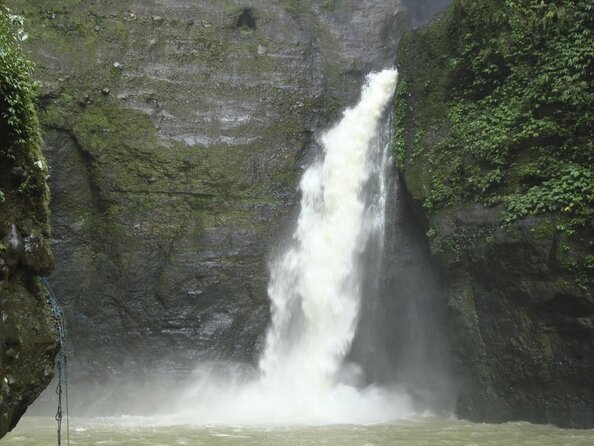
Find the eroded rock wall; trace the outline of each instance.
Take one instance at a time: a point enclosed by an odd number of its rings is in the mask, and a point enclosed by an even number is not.
[[[519,80],[513,56],[490,49],[488,44],[500,38],[513,42],[505,27],[476,26],[477,16],[487,24],[513,13],[507,2],[484,1],[480,2],[456,2],[456,16],[451,9],[436,22],[407,36],[401,43],[398,55],[402,77],[396,102],[396,155],[404,172],[404,183],[418,212],[418,224],[426,230],[433,254],[440,260],[448,288],[448,327],[454,372],[458,380],[457,415],[471,420],[497,422],[519,420],[591,428],[594,424],[594,294],[591,269],[592,241],[591,223],[581,219],[570,203],[563,204],[557,212],[538,212],[510,220],[511,209],[505,204],[522,198],[522,193],[533,193],[540,178],[528,175],[540,150],[549,157],[546,164],[552,167],[572,163],[579,178],[582,161],[592,154],[587,138],[577,139],[573,147],[574,158],[564,159],[563,138],[536,133],[519,144],[514,141],[515,124],[502,136],[502,123],[515,123],[513,96],[502,102],[509,114],[493,115],[491,123],[483,128],[477,119],[476,132],[468,134],[462,145],[449,143],[471,111],[488,107],[509,91],[515,91],[519,97],[529,88],[530,76]],[[550,121],[572,123],[572,108],[564,109],[565,104],[538,107],[526,100],[521,116],[538,119],[558,111],[564,118]],[[546,39],[523,62],[523,69],[556,60]],[[475,56],[475,64],[492,63],[490,74],[460,76],[465,58],[461,46]],[[568,198],[591,204],[592,193],[567,185],[574,195]],[[561,23],[556,31],[548,27],[547,36],[573,38]],[[559,97],[543,83],[539,95],[554,103]],[[485,189],[466,187],[482,176],[472,169],[484,169]],[[507,155],[499,165],[492,162],[489,155],[498,151]],[[483,88],[486,82],[495,84],[472,96],[472,85]],[[502,175],[490,182],[487,172],[497,169]],[[477,151],[483,143],[491,153]],[[544,196],[539,203],[546,206]]]
[[[29,35],[28,45],[37,64],[37,75],[43,83],[41,117],[51,173],[53,233],[52,245],[58,260],[50,281],[64,301],[70,337],[73,378],[85,381],[125,378],[163,370],[184,375],[199,361],[225,359],[253,362],[261,348],[268,318],[266,261],[282,237],[288,236],[297,205],[297,185],[303,166],[320,152],[313,135],[356,99],[365,73],[393,65],[397,40],[410,26],[410,16],[400,0],[366,1],[239,1],[133,0],[77,2],[64,0],[8,1],[15,11],[25,14]]]

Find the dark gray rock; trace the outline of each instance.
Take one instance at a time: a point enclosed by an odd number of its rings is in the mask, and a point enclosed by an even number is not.
[[[40,291],[32,281],[21,275],[8,281],[0,281],[0,437],[12,430],[30,405],[48,385],[53,375],[54,360],[57,350],[57,331],[49,307],[43,299],[39,299]]]
[[[85,382],[161,370],[188,373],[198,361],[226,359],[253,362],[261,350],[268,318],[267,259],[277,242],[289,232],[298,201],[297,184],[304,165],[318,153],[313,136],[356,100],[365,73],[394,65],[396,41],[412,25],[401,0],[285,1],[253,0],[246,19],[243,2],[172,0],[153,2],[127,0],[115,2],[58,3],[52,7],[34,2],[7,2],[16,11],[28,17],[29,46],[38,65],[38,77],[50,86],[60,78],[59,87],[48,87],[42,103],[46,152],[51,168],[53,247],[57,261],[50,281],[65,307],[74,381]]]
[[[58,345],[58,335],[49,305],[39,285],[36,275],[49,273],[52,266],[52,257],[49,247],[49,196],[46,181],[46,172],[41,146],[40,130],[34,100],[32,81],[29,76],[29,66],[14,44],[9,30],[7,12],[4,7],[0,13],[0,38],[4,55],[9,54],[8,70],[3,66],[0,72],[0,82],[2,89],[0,120],[0,438],[13,429],[27,409],[49,384],[53,376],[53,367]],[[7,106],[6,97],[10,97],[15,110]]]
[[[407,390],[414,398],[419,410],[429,409],[434,412],[448,414],[453,410],[456,397],[456,387],[450,362],[450,351],[446,334],[448,330],[447,283],[439,262],[432,254],[426,235],[428,223],[407,190],[397,172],[393,172],[387,203],[384,256],[381,262],[377,263],[377,253],[369,252],[365,263],[375,265],[372,274],[379,276],[379,289],[373,290],[375,277],[371,277],[364,286],[364,301],[351,356],[363,367],[369,382],[398,386]],[[373,301],[368,300],[373,296],[377,296]]]
[[[8,232],[2,241],[5,248],[2,256],[5,266],[6,271],[5,274],[5,281],[12,274],[18,265],[24,252],[24,246],[22,237],[15,224],[10,224]]]
[[[23,243],[23,252],[21,260],[23,266],[29,270],[33,274],[39,276],[45,276],[52,272],[54,268],[54,261],[49,242],[46,238],[37,234],[32,234],[24,238]]]
[[[546,215],[525,218],[508,227],[504,223],[503,206],[485,207],[466,195],[447,207],[427,210],[421,206],[438,173],[429,171],[429,159],[448,132],[448,92],[442,80],[447,78],[452,61],[455,57],[447,39],[446,15],[444,19],[408,36],[399,47],[401,74],[406,82],[404,130],[400,141],[403,145],[404,184],[416,206],[418,224],[428,230],[432,254],[439,261],[447,286],[448,327],[453,371],[459,390],[456,406],[456,414],[473,421],[501,422],[519,420],[582,428],[594,426],[594,302],[590,270],[583,266],[583,259],[592,254],[592,234],[585,230],[578,231],[570,237],[559,228],[563,215]],[[520,166],[523,155],[516,160]]]
[[[594,368],[594,328],[592,322],[594,315],[594,301],[588,290],[580,286],[578,278],[571,265],[574,257],[584,253],[584,245],[558,232],[549,217],[525,219],[510,230],[502,229],[500,211],[471,204],[441,212],[434,217],[438,235],[433,247],[446,243],[456,246],[456,253],[442,256],[449,279],[450,332],[454,349],[456,371],[462,382],[457,404],[458,415],[474,420],[505,421],[522,419],[534,422],[584,427],[592,426],[594,417],[592,372]]]

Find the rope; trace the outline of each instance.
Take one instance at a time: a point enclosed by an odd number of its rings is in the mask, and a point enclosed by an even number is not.
[[[69,437],[69,421],[68,398],[68,381],[67,358],[65,345],[66,343],[66,334],[64,316],[58,301],[50,285],[46,278],[42,277],[40,279],[53,310],[57,328],[58,329],[60,346],[59,359],[57,363],[58,379],[58,383],[56,387],[56,392],[58,399],[58,404],[57,411],[54,418],[57,422],[57,434],[58,446],[62,446],[62,423],[64,412],[62,406],[63,395],[64,395],[66,422],[66,444],[70,446]]]
[[[57,422],[58,427],[57,428],[57,432],[58,446],[61,446],[62,442],[61,443],[62,420],[63,416],[62,405],[62,380],[63,382],[62,373],[62,365],[61,360],[57,363],[58,375],[58,383],[56,388],[56,392],[58,399],[58,404],[57,411],[55,415],[55,419]]]

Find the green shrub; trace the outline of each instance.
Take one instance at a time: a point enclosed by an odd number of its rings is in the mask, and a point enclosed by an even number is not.
[[[0,104],[1,130],[5,135],[9,145],[7,155],[15,157],[13,145],[26,144],[36,131],[35,112],[36,84],[32,81],[33,69],[33,64],[25,58],[17,44],[18,41],[26,40],[27,36],[23,29],[23,17],[10,14],[9,10],[0,4]]]
[[[553,2],[537,0],[456,0],[439,23],[417,33],[409,46],[410,51],[431,51],[437,40],[442,52],[414,72],[413,79],[406,79],[421,98],[414,102],[416,110],[411,111],[417,122],[426,123],[432,106],[424,97],[439,98],[446,106],[447,133],[438,142],[424,141],[424,157],[418,162],[427,163],[431,181],[425,198],[425,207],[434,210],[464,201],[476,201],[487,205],[504,204],[507,210],[506,223],[530,215],[555,212],[568,220],[567,228],[582,226],[593,228],[594,186],[592,167],[594,163],[594,36],[594,0],[560,0]],[[416,149],[406,146],[407,161],[402,163],[405,170],[416,162],[411,154]],[[402,159],[402,137],[395,142],[397,159]],[[434,81],[434,76],[443,76],[443,83]],[[403,119],[396,118],[397,125],[402,125]],[[427,92],[427,84],[434,90]]]
[[[0,221],[18,222],[27,227],[39,227],[49,235],[49,226],[47,222],[49,197],[46,182],[47,169],[41,149],[40,129],[36,109],[36,97],[37,85],[33,80],[33,65],[24,55],[18,44],[28,38],[23,28],[23,18],[12,14],[0,1],[0,163],[1,167],[0,176]]]

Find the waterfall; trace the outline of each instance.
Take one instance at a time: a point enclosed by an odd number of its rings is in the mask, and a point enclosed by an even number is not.
[[[387,182],[386,176],[390,146],[389,122],[386,115],[397,81],[397,70],[391,69],[368,75],[358,104],[346,110],[338,123],[319,138],[324,153],[305,172],[300,183],[301,207],[294,234],[283,253],[271,263],[271,275],[268,291],[271,302],[272,317],[257,377],[246,378],[237,372],[241,367],[237,365],[200,369],[194,385],[185,392],[181,411],[176,414],[176,421],[231,424],[313,424],[389,422],[413,413],[408,396],[400,390],[361,385],[359,367],[346,361],[355,333],[362,301],[369,290],[362,288],[365,272],[364,263],[374,271],[380,263],[383,243]],[[372,252],[376,258],[375,262],[363,262],[364,255]]]
[[[292,244],[283,255],[272,264],[270,284],[268,290],[272,305],[272,321],[260,367],[265,379],[278,379],[298,386],[323,388],[334,384],[354,336],[362,296],[360,255],[373,231],[383,233],[385,201],[385,174],[388,148],[385,139],[378,134],[384,112],[392,96],[397,78],[395,69],[369,75],[358,105],[345,111],[341,121],[320,138],[325,155],[306,170],[300,184],[302,195],[300,213]],[[378,186],[375,193],[366,193],[365,187],[372,177]]]

